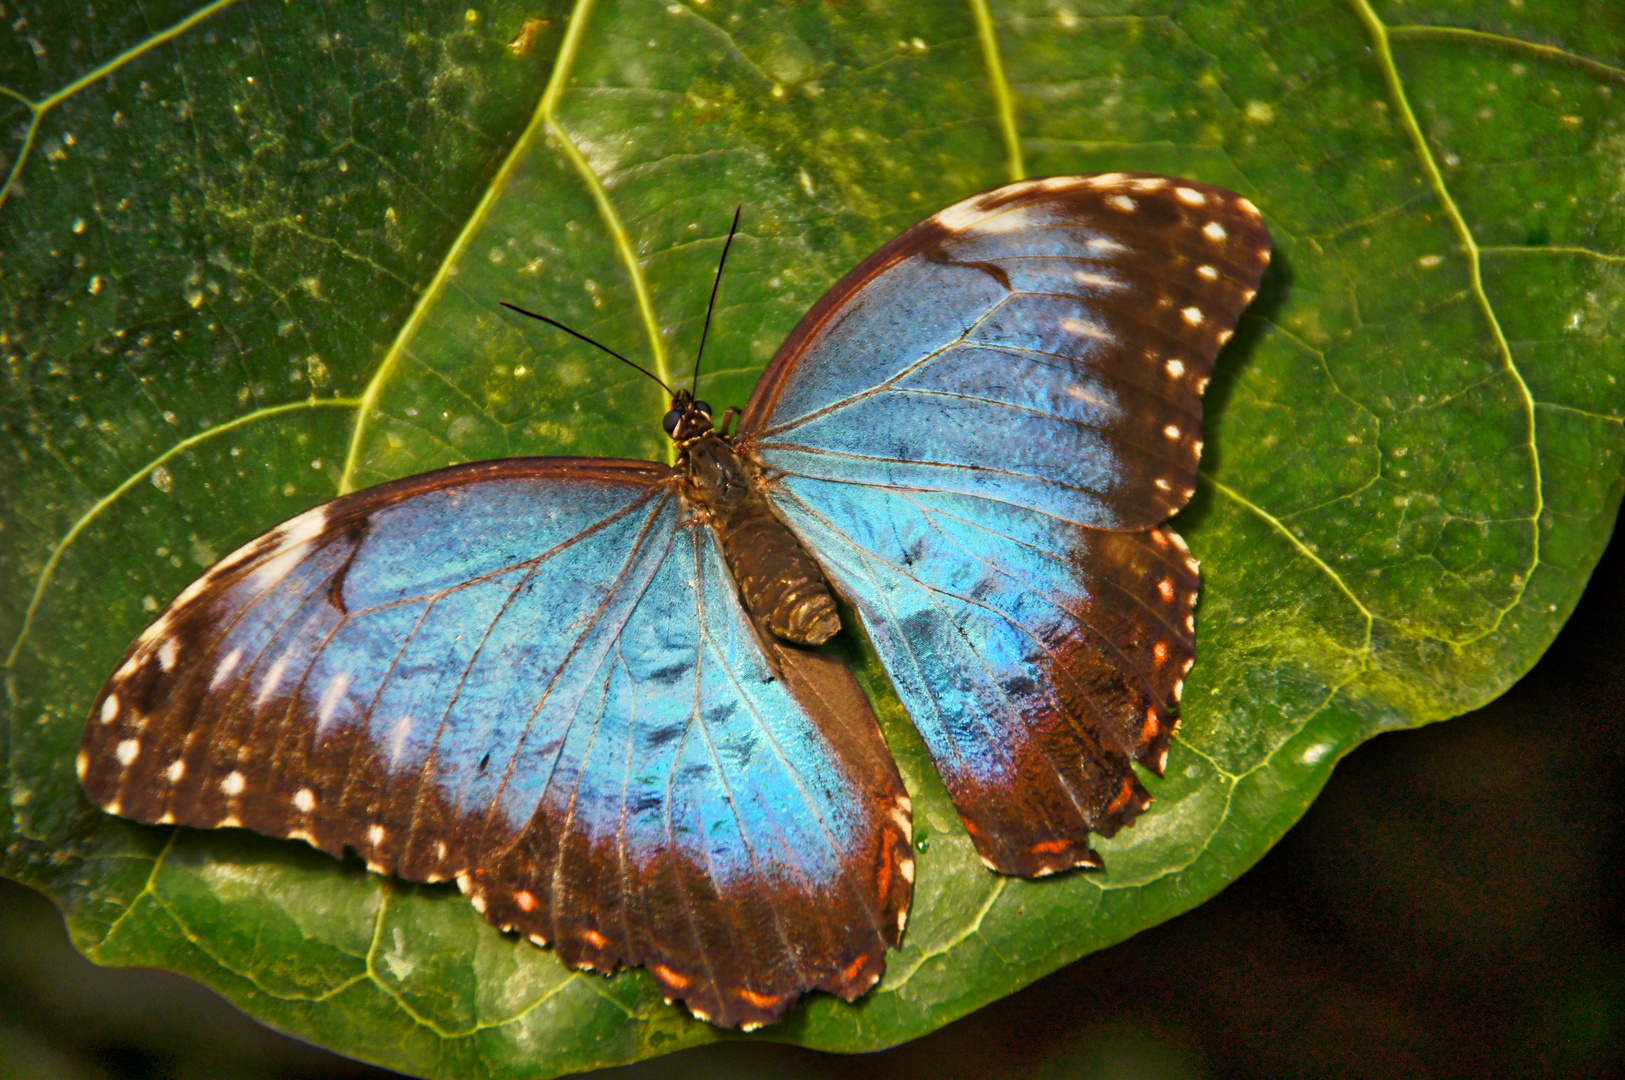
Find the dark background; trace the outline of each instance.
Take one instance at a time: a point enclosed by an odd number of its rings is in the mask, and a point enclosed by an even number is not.
[[[1625,752],[1617,735],[1625,694],[1625,548],[1617,534],[1574,615],[1542,662],[1499,701],[1457,720],[1373,739],[1344,760],[1309,813],[1260,864],[1212,902],[1073,965],[932,1035],[880,1054],[844,1057],[764,1044],[707,1047],[596,1075],[601,1080],[701,1077],[1019,1077],[1151,1080],[1204,1077],[1625,1077],[1625,962],[1620,924],[1621,877],[1610,865],[1621,836]],[[50,902],[21,886],[0,879],[0,1078],[379,1078],[396,1075],[349,1062],[263,1029],[196,983],[163,971],[99,969],[75,953]]]

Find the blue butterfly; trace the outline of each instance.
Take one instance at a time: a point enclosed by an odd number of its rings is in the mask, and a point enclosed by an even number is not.
[[[1216,356],[1254,295],[1271,250],[1259,213],[1245,198],[1199,182],[1115,172],[1017,182],[957,203],[907,230],[853,270],[812,308],[774,357],[730,435],[688,391],[676,392],[665,426],[680,448],[678,465],[582,458],[511,459],[458,465],[343,496],[271,529],[217,564],[184,591],[132,645],[94,703],[77,766],[84,789],[104,810],[145,822],[243,828],[361,855],[372,870],[426,883],[454,879],[491,923],[552,946],[566,964],[605,972],[639,964],[697,1016],[723,1026],[769,1024],[810,988],[854,999],[875,984],[904,929],[914,879],[910,801],[866,698],[847,669],[815,645],[840,627],[836,596],[855,609],[987,866],[1024,878],[1102,864],[1087,838],[1129,825],[1150,801],[1131,765],[1162,771],[1193,649],[1198,566],[1164,521],[1192,496],[1202,435],[1200,400]]]

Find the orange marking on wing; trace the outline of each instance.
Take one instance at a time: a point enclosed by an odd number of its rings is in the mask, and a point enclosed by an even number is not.
[[[878,890],[882,903],[888,897],[891,882],[892,870],[892,864],[889,854],[882,859],[878,880]]]
[[[650,969],[653,973],[677,989],[684,989],[692,982],[691,978],[682,975],[662,964],[655,964]]]
[[[1156,709],[1148,709],[1142,729],[1142,738],[1148,742],[1155,738],[1160,729]]]
[[[1159,594],[1165,602],[1172,602],[1174,595],[1174,587],[1172,581],[1168,579],[1163,579],[1157,586]]]
[[[533,894],[528,891],[522,890],[515,894],[514,899],[522,911],[528,913],[534,910],[537,906],[537,901]]]
[[[1126,778],[1118,794],[1107,807],[1107,813],[1114,813],[1126,806],[1132,796],[1133,788],[1132,778]]]
[[[1154,647],[1153,652],[1155,662],[1160,665],[1166,662],[1169,652],[1168,646],[1166,642],[1159,641]]]
[[[861,956],[840,973],[842,982],[850,982],[866,964],[869,958],[866,956]]]
[[[588,928],[583,931],[583,936],[590,944],[596,948],[601,948],[609,942],[606,937],[592,928]]]
[[[738,996],[743,1000],[759,1008],[766,1009],[771,1008],[783,1000],[784,995],[771,995],[761,994],[740,986],[737,990]]]
[[[1042,853],[1046,854],[1053,853],[1057,854],[1069,849],[1072,845],[1070,841],[1062,840],[1050,840],[1035,844],[1031,850],[1035,853]]]

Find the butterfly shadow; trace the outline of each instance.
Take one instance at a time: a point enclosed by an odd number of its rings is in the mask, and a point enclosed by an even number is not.
[[[1250,305],[1219,357],[1203,400],[1205,442],[1200,473],[1204,479],[1222,474],[1229,403],[1243,377],[1251,368],[1261,343],[1273,327],[1290,294],[1294,278],[1290,254],[1277,247],[1259,287],[1258,295]],[[1193,497],[1171,522],[1182,536],[1191,537],[1199,534],[1212,509],[1215,492],[1212,483],[1198,483]]]

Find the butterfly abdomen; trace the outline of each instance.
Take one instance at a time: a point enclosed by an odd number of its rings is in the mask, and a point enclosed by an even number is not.
[[[831,592],[819,566],[746,477],[746,466],[722,437],[708,436],[687,450],[695,497],[710,511],[710,522],[745,606],[757,622],[777,637],[800,644],[820,645],[841,628]]]

